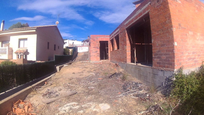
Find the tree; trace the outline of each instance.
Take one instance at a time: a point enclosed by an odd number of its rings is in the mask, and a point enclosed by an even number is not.
[[[22,24],[19,22],[15,24],[13,24],[10,28],[9,26],[9,30],[12,30],[14,28],[20,28],[25,27],[29,27],[28,23]]]

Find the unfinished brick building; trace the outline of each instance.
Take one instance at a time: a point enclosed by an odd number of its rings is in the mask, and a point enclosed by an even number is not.
[[[92,35],[91,34],[90,39],[89,43],[90,41],[89,53],[89,57],[91,61],[109,60],[110,54],[109,46],[107,45],[109,45],[108,41],[109,43],[110,39],[109,35]]]
[[[152,85],[159,86],[179,68],[183,67],[185,73],[196,69],[200,66],[204,60],[204,4],[198,0],[143,0],[135,2],[136,8],[110,35],[109,42],[109,57],[111,62],[117,63],[131,74],[136,77],[145,82]],[[93,57],[91,57],[92,62]]]

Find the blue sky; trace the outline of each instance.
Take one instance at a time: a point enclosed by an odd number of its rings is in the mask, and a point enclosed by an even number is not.
[[[31,26],[54,25],[57,20],[58,19],[59,23],[58,27],[64,39],[71,39],[82,40],[86,39],[90,35],[96,34],[103,35],[109,35],[136,7],[131,3],[137,0],[0,0],[0,21],[5,19],[5,29],[8,29],[12,25],[18,22],[27,23]],[[204,0],[200,1],[204,2]],[[58,17],[59,14],[59,19]]]
[[[93,34],[98,35],[96,34],[103,35],[108,35],[128,16],[135,8],[134,4],[131,3],[136,0],[0,0],[0,21],[5,19],[5,29],[8,29],[12,25],[18,22],[27,23],[31,26],[54,25],[58,18],[59,22],[58,27],[64,39],[73,39],[82,40],[87,39],[88,36]],[[59,19],[58,17],[59,14]]]

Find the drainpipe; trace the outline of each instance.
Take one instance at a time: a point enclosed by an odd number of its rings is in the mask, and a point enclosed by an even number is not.
[[[5,21],[3,20],[2,20],[0,32],[1,31],[5,30],[4,29],[4,25]]]

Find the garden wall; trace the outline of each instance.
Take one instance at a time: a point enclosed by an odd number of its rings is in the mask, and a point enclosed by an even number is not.
[[[12,88],[26,83],[42,77],[49,74],[56,72],[56,66],[61,65],[70,61],[73,61],[77,56],[77,48],[74,48],[73,51],[73,55],[55,55],[55,60],[41,63],[34,63],[30,64],[18,65],[6,66],[0,65],[0,93]]]

